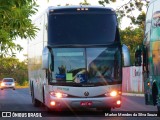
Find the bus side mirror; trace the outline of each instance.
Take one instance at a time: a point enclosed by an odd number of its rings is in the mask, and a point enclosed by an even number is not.
[[[52,53],[51,49],[50,49],[47,47],[46,46],[43,50],[42,57],[42,69],[47,70],[54,71],[54,57]]]
[[[42,69],[47,70],[45,69],[49,69],[49,50],[46,46],[43,50],[42,55]]]
[[[142,50],[138,47],[135,52],[135,66],[141,66],[142,60],[141,55],[142,57]]]
[[[126,67],[131,65],[130,54],[129,50],[127,46],[123,44],[122,47],[123,61],[123,66]]]

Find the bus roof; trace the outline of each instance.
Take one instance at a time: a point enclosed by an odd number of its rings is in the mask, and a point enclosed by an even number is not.
[[[88,12],[86,11],[91,12],[104,12],[110,14],[115,14],[115,12],[113,8],[107,7],[98,6],[94,6],[86,5],[88,6],[84,5],[80,5],[78,6],[58,6],[56,7],[52,6],[48,7],[47,12],[50,13],[51,12],[55,13],[64,12],[62,13],[71,12],[83,11]]]

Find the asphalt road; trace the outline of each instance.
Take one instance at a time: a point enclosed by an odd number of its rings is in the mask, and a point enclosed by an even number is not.
[[[55,120],[65,119],[69,120],[74,119],[76,118],[80,120],[83,119],[83,120],[88,119],[86,120],[90,119],[94,120],[95,119],[106,119],[108,118],[114,120],[119,120],[131,119],[135,120],[135,119],[154,119],[158,119],[158,117],[141,117],[143,118],[137,117],[113,117],[114,115],[115,114],[111,114],[109,115],[113,115],[112,117],[108,117],[106,113],[101,112],[97,112],[94,110],[77,113],[69,112],[71,113],[52,113],[42,112],[46,110],[44,106],[38,108],[33,106],[31,100],[30,94],[29,93],[29,89],[18,89],[14,90],[10,89],[6,89],[4,90],[0,90],[0,111],[2,112],[6,111],[10,111],[19,113],[32,112],[38,113],[41,112],[43,113],[42,117],[43,116],[47,116],[48,117],[43,117],[40,119],[52,119],[53,116]],[[136,112],[140,113],[145,111],[148,112],[148,111],[152,113],[152,111],[156,111],[156,107],[152,106],[146,106],[144,103],[144,97],[128,96],[122,96],[122,104],[121,108],[116,109],[112,109],[113,113],[117,114],[120,113],[125,113],[133,111]],[[23,119],[18,117],[16,120],[19,119]],[[0,120],[2,119],[1,117]],[[4,117],[3,119],[5,119]]]

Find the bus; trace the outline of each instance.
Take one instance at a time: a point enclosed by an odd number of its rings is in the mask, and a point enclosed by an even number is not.
[[[126,66],[130,65],[130,60],[129,51],[126,45],[121,45],[118,24],[115,11],[111,8],[88,6],[64,6],[59,7],[50,7],[34,21],[35,25],[39,28],[39,30],[35,39],[28,42],[28,64],[29,82],[33,106],[40,106],[42,102],[49,110],[54,110],[58,111],[61,110],[79,108],[77,109],[86,108],[95,108],[99,110],[107,111],[109,112],[112,108],[121,107],[122,81],[122,63]]]
[[[151,0],[149,4],[146,16],[145,29],[145,33],[143,43],[143,47],[139,48],[139,53],[137,50],[136,61],[139,61],[139,64],[140,66],[142,62],[143,68],[143,75],[144,85],[145,103],[147,105],[153,105],[157,106],[158,112],[160,112],[160,5],[160,0]]]

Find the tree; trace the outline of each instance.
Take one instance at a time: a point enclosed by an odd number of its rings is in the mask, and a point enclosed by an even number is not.
[[[79,4],[82,5],[89,5],[91,4],[86,1],[88,0],[84,0],[84,1]]]
[[[141,46],[143,41],[144,33],[144,27],[145,19],[146,15],[144,11],[141,10],[145,8],[148,6],[149,0],[128,0],[128,2],[117,8],[116,7],[116,12],[118,16],[118,18],[119,24],[120,24],[123,17],[128,17],[131,21],[131,26],[128,27],[124,29],[125,30],[120,29],[120,35],[122,43],[122,44],[126,44],[130,50],[131,58],[131,62],[134,63],[134,54],[137,47],[137,46]],[[109,4],[114,2],[118,2],[115,0],[100,0],[99,3],[104,6],[106,5],[104,4]],[[138,17],[134,16],[133,12],[134,10],[138,10],[139,12]]]
[[[28,81],[28,75],[27,64],[24,62],[19,62],[18,59],[10,57],[2,57],[4,58],[0,58],[0,80],[5,77],[11,77],[15,79],[18,84],[22,85],[26,82]]]
[[[0,0],[0,43],[1,47],[0,52],[0,56],[3,56],[8,54],[11,55],[8,53],[13,53],[14,56],[14,50],[17,51],[21,51],[22,49],[22,48],[19,44],[15,44],[14,40],[15,41],[17,37],[24,38],[24,39],[28,38],[32,38],[35,36],[36,32],[38,29],[33,25],[31,20],[30,17],[34,14],[35,14],[37,10],[36,8],[38,7],[35,1],[36,0]]]
[[[121,37],[122,43],[126,44],[129,48],[131,52],[135,52],[135,50],[137,46],[142,44],[144,35],[144,28],[145,24],[144,26],[146,14],[143,12],[141,12],[137,18],[132,17],[131,19],[132,23],[130,23],[138,26],[136,28],[132,27],[128,27],[123,30],[120,30]]]
[[[126,29],[122,30],[120,30],[121,36],[120,35],[122,42],[122,43],[126,44],[129,48],[131,52],[135,52],[135,48],[139,45],[142,44],[143,38],[143,30],[140,28],[127,27]]]
[[[140,19],[144,21],[146,19],[141,15],[145,15],[141,13],[145,13],[141,11],[144,9],[142,8],[146,8],[148,6],[149,0],[128,0],[128,2],[123,4],[124,5],[119,6],[121,7],[116,8],[116,14],[117,12],[119,22],[121,22],[121,21],[123,17],[127,17],[131,19],[132,23],[136,23],[138,22],[138,18],[139,20],[141,16],[143,19]],[[118,1],[116,0],[99,0],[99,4],[103,5],[104,6],[107,4],[113,3]],[[135,17],[133,12],[134,10],[138,10],[140,12],[138,16],[139,17]]]

